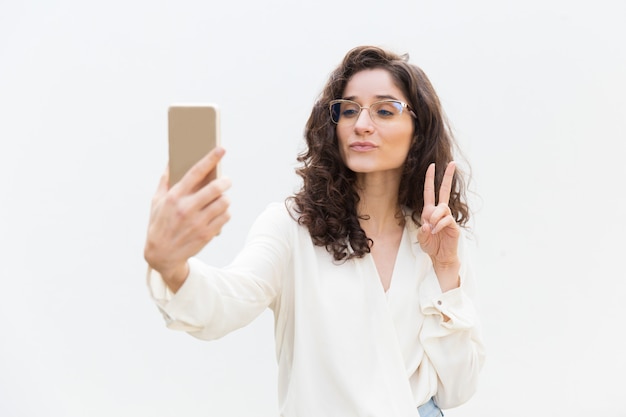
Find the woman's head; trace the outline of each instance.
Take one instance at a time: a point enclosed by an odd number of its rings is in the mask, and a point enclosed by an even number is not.
[[[343,162],[349,170],[355,172],[360,183],[359,188],[365,186],[366,182],[360,182],[371,175],[379,174],[377,178],[382,178],[390,187],[397,188],[397,182],[401,178],[402,170],[414,137],[414,113],[408,104],[406,96],[399,88],[389,72],[381,67],[359,71],[351,77],[343,91],[342,98],[330,102],[331,118],[336,125],[336,133],[339,151]]]
[[[340,151],[337,132],[338,126],[331,118],[330,104],[334,100],[347,98],[346,89],[350,82],[358,74],[384,71],[389,74],[390,80],[413,113],[410,118],[413,127],[407,154],[401,170],[400,184],[398,192],[398,204],[411,210],[412,218],[418,224],[423,206],[423,192],[425,173],[430,163],[436,163],[437,168],[436,183],[438,191],[445,167],[453,158],[454,142],[438,97],[428,78],[420,68],[408,62],[408,55],[399,55],[374,46],[361,46],[348,52],[341,63],[331,74],[321,94],[313,108],[305,129],[307,148],[297,159],[304,165],[296,171],[303,179],[303,188],[295,197],[300,213],[300,222],[307,225],[314,239],[319,235],[318,244],[323,245],[337,257],[349,247],[354,251],[354,256],[360,256],[369,251],[369,242],[360,228],[356,211],[356,204],[359,198],[355,188],[356,175],[344,162],[344,155]],[[468,219],[469,214],[464,198],[464,187],[461,176],[456,173],[450,201],[451,214],[463,225]],[[345,222],[350,218],[350,226],[341,226],[333,222]],[[348,240],[351,245],[343,247],[339,242]],[[359,103],[363,108],[372,103]]]

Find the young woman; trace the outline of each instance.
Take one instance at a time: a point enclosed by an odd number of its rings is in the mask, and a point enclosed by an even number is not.
[[[282,417],[331,416],[440,416],[443,409],[460,405],[473,395],[484,356],[477,317],[471,296],[472,278],[469,261],[463,251],[463,229],[470,213],[464,198],[464,183],[453,161],[453,142],[437,96],[426,75],[404,57],[376,47],[361,47],[351,50],[330,77],[306,125],[307,148],[299,157],[303,188],[283,204],[272,204],[258,217],[241,252],[226,269],[209,266],[192,257],[217,235],[229,218],[226,191],[230,185],[225,177],[200,188],[199,184],[225,154],[222,149],[215,150],[193,167],[181,181],[169,189],[166,172],[154,197],[145,251],[151,292],[169,327],[211,341],[247,324],[269,307],[274,313],[278,368],[279,409]]]

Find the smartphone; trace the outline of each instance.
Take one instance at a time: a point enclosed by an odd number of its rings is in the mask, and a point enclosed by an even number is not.
[[[219,108],[214,104],[174,104],[169,107],[168,112],[169,171],[169,182],[171,186],[177,183],[193,165],[213,149],[220,144],[220,131]],[[219,176],[219,165],[204,179],[203,186]]]

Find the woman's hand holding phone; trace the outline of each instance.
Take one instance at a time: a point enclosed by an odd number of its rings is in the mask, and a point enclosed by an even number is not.
[[[229,208],[230,203],[225,193],[231,186],[230,179],[221,177],[213,180],[206,185],[202,185],[208,174],[215,170],[224,153],[224,148],[218,147],[207,154],[188,171],[179,182],[169,187],[169,166],[161,178],[158,188],[153,198],[144,255],[149,265],[160,274],[171,290],[176,292],[184,282],[188,275],[188,259],[196,254],[219,233],[226,222],[230,219]]]

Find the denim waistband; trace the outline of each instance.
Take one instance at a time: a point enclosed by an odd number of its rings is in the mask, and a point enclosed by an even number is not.
[[[445,414],[440,410],[432,397],[428,402],[418,407],[418,410],[420,417],[441,417]]]

